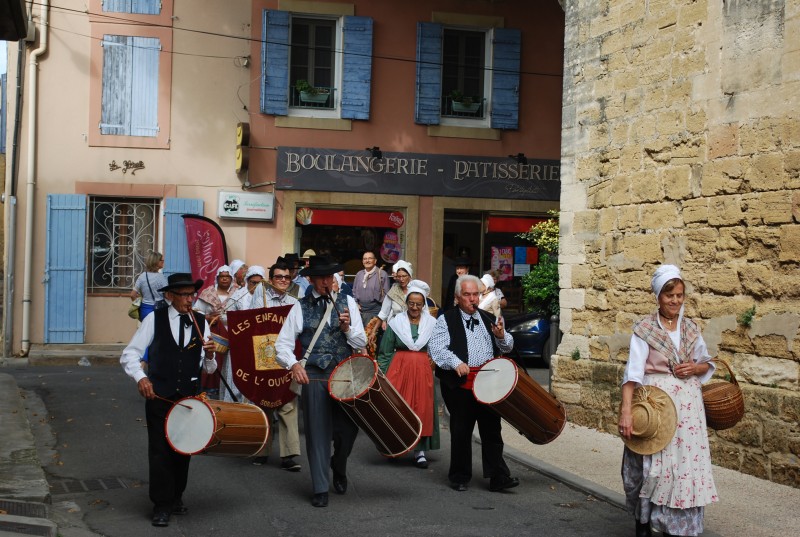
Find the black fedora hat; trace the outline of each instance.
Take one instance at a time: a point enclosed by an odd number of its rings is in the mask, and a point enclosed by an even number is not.
[[[311,256],[309,259],[309,265],[300,271],[300,276],[322,276],[331,275],[340,271],[343,270],[343,265],[336,263],[326,256]]]
[[[466,257],[456,257],[453,262],[455,266],[467,266],[467,267],[471,266],[472,262],[470,258]]]
[[[194,287],[195,293],[203,284],[203,279],[193,280],[191,274],[187,273],[175,273],[168,276],[168,285],[159,289],[159,292],[163,293],[175,289],[185,287]]]
[[[286,263],[290,265],[290,266],[294,264],[300,265],[301,261],[299,255],[296,253],[285,253],[283,257],[283,259]]]

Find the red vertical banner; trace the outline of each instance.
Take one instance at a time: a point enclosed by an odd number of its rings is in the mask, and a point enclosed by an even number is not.
[[[204,283],[199,292],[209,286],[214,284],[217,270],[221,266],[227,264],[227,248],[223,232],[216,222],[203,216],[187,214],[183,216],[186,233],[191,271],[193,279],[202,279]]]

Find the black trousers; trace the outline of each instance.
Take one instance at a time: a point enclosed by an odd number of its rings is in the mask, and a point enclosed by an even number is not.
[[[172,406],[170,402],[156,399],[146,401],[145,408],[148,431],[149,487],[149,496],[154,505],[154,512],[166,511],[170,512],[174,504],[181,499],[187,484],[189,465],[191,457],[177,453],[168,444],[165,431],[165,422],[167,413]],[[181,398],[177,395],[169,399],[176,400]]]
[[[483,474],[484,479],[510,475],[510,471],[503,458],[504,445],[501,433],[501,417],[488,406],[477,402],[471,390],[458,387],[448,387],[441,383],[441,394],[450,414],[451,458],[448,476],[452,483],[468,484],[472,476],[472,434],[477,420],[481,442]]]

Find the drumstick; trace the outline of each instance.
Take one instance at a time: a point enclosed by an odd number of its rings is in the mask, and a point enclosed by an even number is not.
[[[193,410],[192,407],[178,402],[175,402],[166,398],[154,394],[154,396],[158,399],[181,406],[190,410],[190,411]]]
[[[345,379],[309,379],[309,381],[326,382],[352,382],[351,380]]]

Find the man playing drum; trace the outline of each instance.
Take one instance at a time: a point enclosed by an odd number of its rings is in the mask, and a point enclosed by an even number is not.
[[[303,386],[301,394],[307,453],[310,465],[313,488],[312,506],[325,508],[328,504],[329,466],[333,471],[333,486],[336,493],[343,494],[347,491],[346,464],[358,431],[357,426],[330,396],[328,390],[328,380],[335,367],[355,350],[366,346],[366,337],[355,299],[340,294],[331,296],[334,275],[343,268],[324,256],[311,256],[309,265],[299,274],[311,277],[312,293],[302,298],[291,310],[276,341],[277,361],[292,372],[293,381]],[[307,360],[298,361],[294,355],[295,339],[300,339],[303,355]],[[331,441],[334,445],[334,452],[331,458]]]
[[[469,274],[460,276],[455,283],[455,299],[458,307],[448,311],[438,319],[429,344],[429,352],[436,365],[436,375],[440,380],[442,396],[450,413],[451,449],[451,459],[448,476],[453,490],[466,491],[472,476],[472,435],[476,421],[479,427],[483,465],[483,476],[490,479],[489,491],[500,491],[517,486],[520,480],[510,476],[510,471],[503,458],[504,445],[501,433],[501,417],[490,407],[477,402],[472,392],[472,386],[476,374],[483,364],[500,354],[510,352],[513,347],[513,337],[504,330],[502,319],[477,309],[480,298],[478,278]],[[493,374],[490,370],[480,374]]]
[[[213,373],[217,366],[213,353],[214,343],[210,338],[208,326],[202,314],[196,313],[192,319],[191,307],[197,291],[203,284],[202,280],[193,281],[190,274],[178,273],[169,276],[167,286],[159,289],[170,306],[156,311],[143,319],[139,328],[122,354],[120,361],[125,371],[137,384],[139,393],[146,398],[145,409],[148,435],[149,485],[149,496],[154,505],[152,526],[168,526],[171,514],[184,514],[188,511],[182,500],[188,477],[188,470],[191,457],[177,453],[170,447],[165,434],[165,419],[174,402],[182,398],[198,394],[201,366],[206,373]],[[142,369],[140,361],[146,349],[150,355],[147,375]]]

